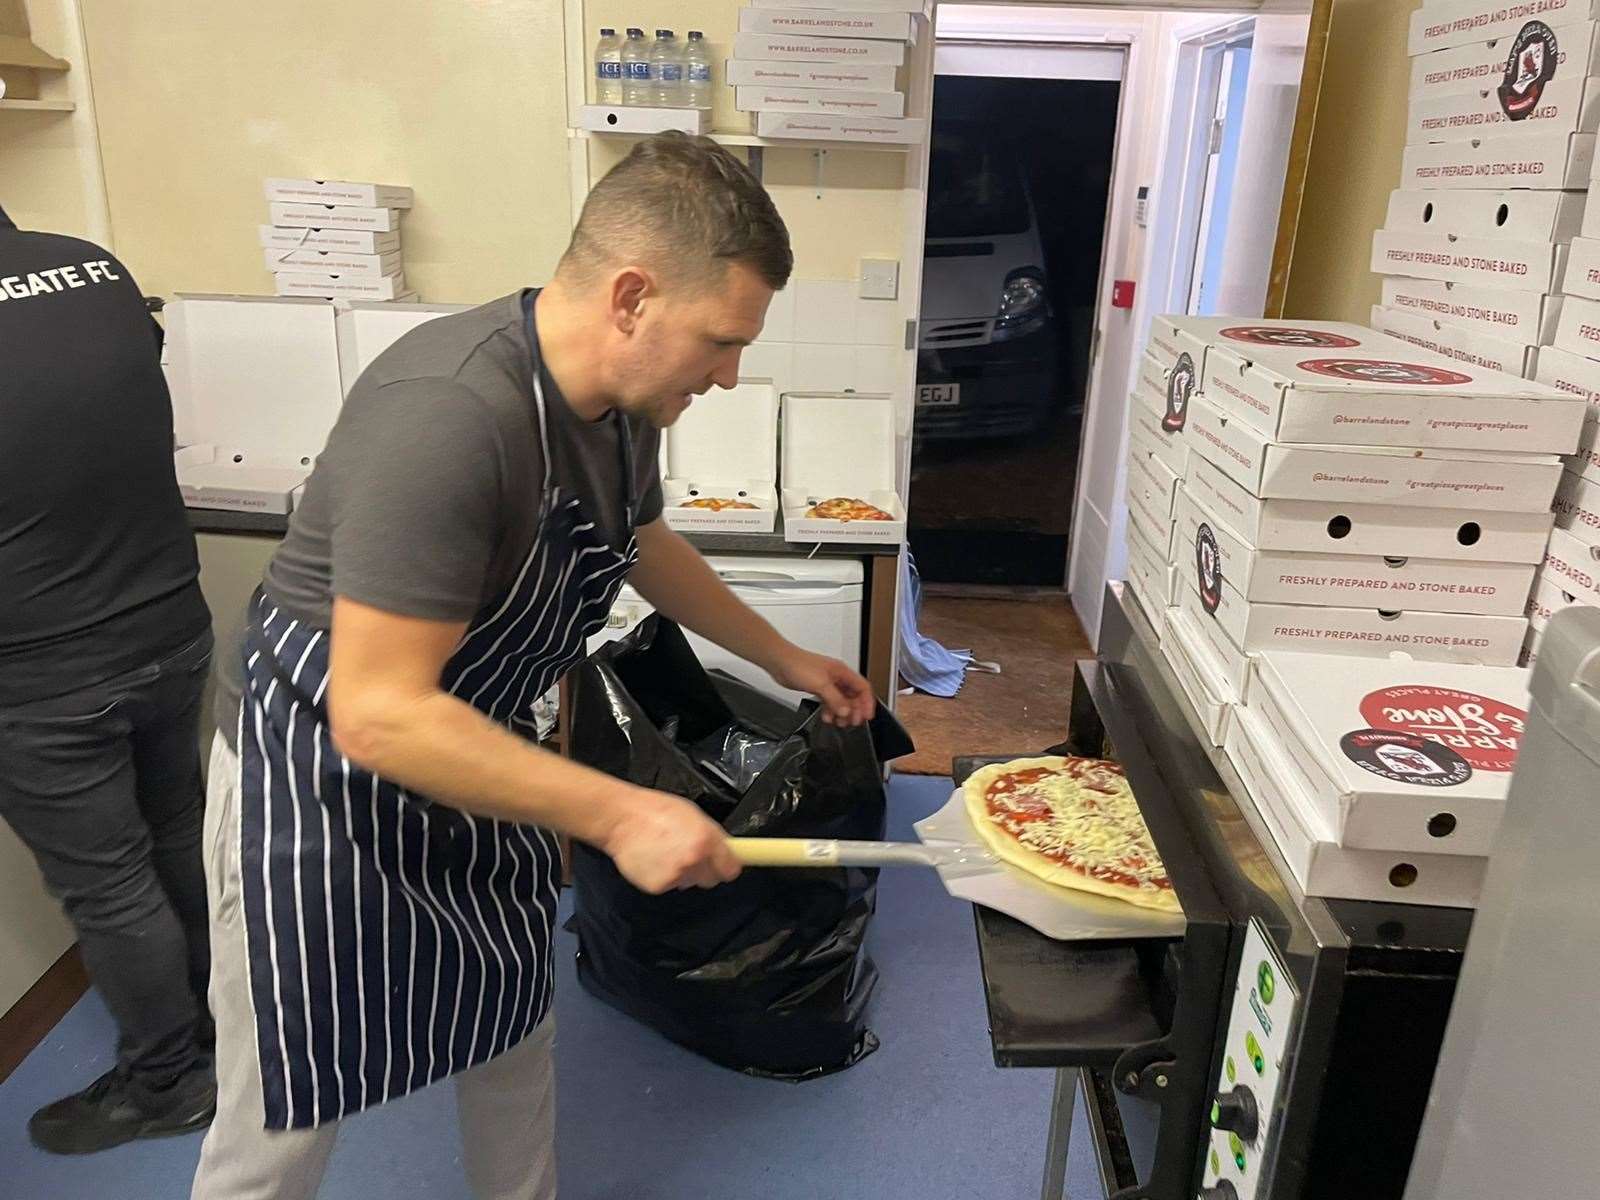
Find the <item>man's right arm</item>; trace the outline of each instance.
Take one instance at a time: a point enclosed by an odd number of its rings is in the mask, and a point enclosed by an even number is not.
[[[401,616],[338,596],[333,607],[328,698],[331,733],[340,752],[361,767],[428,798],[478,815],[547,827],[595,846],[613,858],[620,872],[642,891],[657,893],[688,886],[713,886],[736,877],[740,869],[719,826],[687,800],[632,785],[533,746],[439,687],[442,672],[466,624]]]

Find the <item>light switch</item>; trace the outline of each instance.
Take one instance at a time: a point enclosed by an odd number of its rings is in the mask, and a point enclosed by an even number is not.
[[[899,265],[898,260],[862,259],[860,263],[860,299],[896,300],[898,296],[898,275]]]

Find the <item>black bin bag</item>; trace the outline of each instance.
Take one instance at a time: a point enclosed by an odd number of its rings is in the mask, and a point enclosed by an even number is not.
[[[878,973],[863,944],[875,905],[876,869],[749,869],[730,885],[650,896],[625,881],[605,854],[577,843],[573,863],[578,979],[588,993],[714,1062],[746,1073],[798,1080],[844,1070],[878,1045],[864,1018]],[[886,827],[881,761],[910,752],[910,740],[884,709],[866,728],[842,729],[823,723],[812,705],[791,708],[729,676],[707,674],[676,624],[653,615],[626,637],[599,650],[570,674],[570,753],[579,761],[636,784],[688,798],[735,836],[882,839]]]

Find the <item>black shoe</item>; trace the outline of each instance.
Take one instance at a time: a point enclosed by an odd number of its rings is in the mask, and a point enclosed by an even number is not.
[[[188,1072],[167,1088],[156,1092],[136,1085],[122,1066],[104,1074],[85,1090],[44,1106],[31,1117],[28,1131],[35,1145],[56,1154],[86,1154],[108,1149],[138,1139],[180,1135],[205,1128],[214,1118],[217,1086],[209,1064],[203,1069]]]

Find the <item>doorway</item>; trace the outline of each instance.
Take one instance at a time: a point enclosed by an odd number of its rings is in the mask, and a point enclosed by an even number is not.
[[[908,539],[924,581],[937,584],[1064,589],[1125,51],[1121,46],[1013,44],[940,40],[936,61],[911,472]]]

